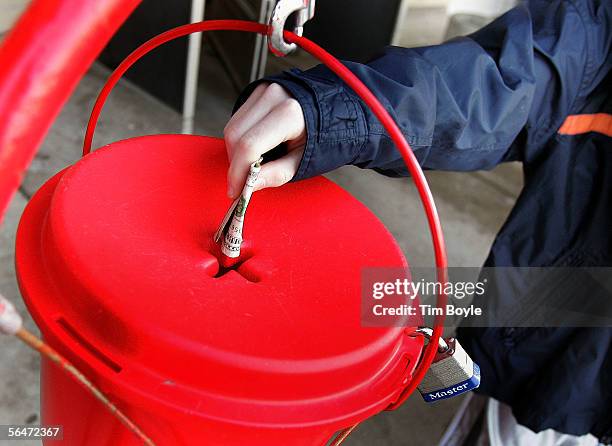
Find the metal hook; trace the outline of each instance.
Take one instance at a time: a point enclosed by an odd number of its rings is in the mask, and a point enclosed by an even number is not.
[[[294,33],[301,36],[303,32],[303,25],[314,16],[315,0],[279,0],[276,5],[270,19],[270,29],[268,39],[268,46],[272,53],[279,57],[283,57],[294,51],[298,47],[293,43],[289,44],[284,39],[283,33],[286,21],[293,13],[297,13],[294,29]]]

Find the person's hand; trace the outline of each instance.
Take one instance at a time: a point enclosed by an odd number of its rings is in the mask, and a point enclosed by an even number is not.
[[[280,84],[260,84],[230,120],[223,131],[230,165],[228,172],[228,196],[233,199],[240,194],[251,164],[256,161],[265,153],[286,142],[287,154],[280,158],[266,163],[262,167],[255,188],[257,190],[268,187],[276,187],[284,184],[291,180],[297,171],[303,154],[306,140],[306,130],[303,112],[298,102]]]

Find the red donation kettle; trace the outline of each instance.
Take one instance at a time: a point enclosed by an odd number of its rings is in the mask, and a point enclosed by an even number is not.
[[[338,186],[322,177],[256,193],[248,210],[244,248],[239,262],[230,269],[221,269],[212,236],[229,203],[225,195],[227,163],[223,140],[185,135],[157,135],[120,141],[99,149],[49,180],[30,201],[19,226],[16,257],[19,283],[26,302],[47,341],[76,364],[160,445],[324,445],[337,431],[384,410],[398,398],[420,357],[423,339],[406,335],[411,329],[362,327],[360,323],[360,276],[363,266],[406,266],[405,258],[389,232],[367,208]],[[55,365],[42,361],[42,423],[64,426],[64,441],[70,445],[137,445],[139,441],[94,399]]]
[[[404,400],[419,360],[425,366],[433,359],[437,338],[423,355],[423,337],[413,336],[414,327],[364,327],[361,323],[361,271],[368,266],[407,267],[406,261],[390,233],[369,210],[340,187],[321,177],[255,193],[249,208],[240,260],[229,268],[220,267],[219,250],[211,238],[230,203],[225,194],[227,161],[222,139],[182,135],[156,135],[129,139],[104,146],[51,178],[31,199],[22,217],[17,234],[16,265],[21,292],[46,341],[78,367],[159,445],[323,445],[336,433]],[[43,358],[42,371],[42,423],[64,426],[64,444],[95,446],[140,444],[137,438],[65,373]],[[218,21],[187,25],[165,33],[136,50],[111,77],[94,109],[84,146],[88,152],[96,120],[109,90],[128,67],[152,48],[189,32],[218,29],[266,32],[266,26],[233,21]],[[444,247],[431,196],[424,198],[433,233],[439,267],[445,265]],[[429,193],[420,170],[411,171],[419,187]],[[397,129],[393,140],[403,139]],[[301,46],[312,45],[301,37]]]

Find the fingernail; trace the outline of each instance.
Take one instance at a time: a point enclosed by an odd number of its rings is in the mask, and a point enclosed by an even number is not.
[[[234,190],[232,186],[230,185],[228,185],[227,193],[228,197],[233,199],[234,197]]]

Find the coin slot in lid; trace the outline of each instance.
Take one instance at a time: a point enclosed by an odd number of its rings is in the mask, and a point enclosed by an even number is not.
[[[246,240],[245,243],[242,247],[240,256],[237,258],[230,258],[222,254],[218,244],[214,244],[208,248],[208,252],[214,257],[215,257],[218,268],[214,268],[214,270],[208,269],[210,276],[216,279],[222,279],[233,271],[248,281],[253,283],[257,283],[261,281],[261,275],[255,269],[250,267],[249,260],[255,256],[252,247]]]

